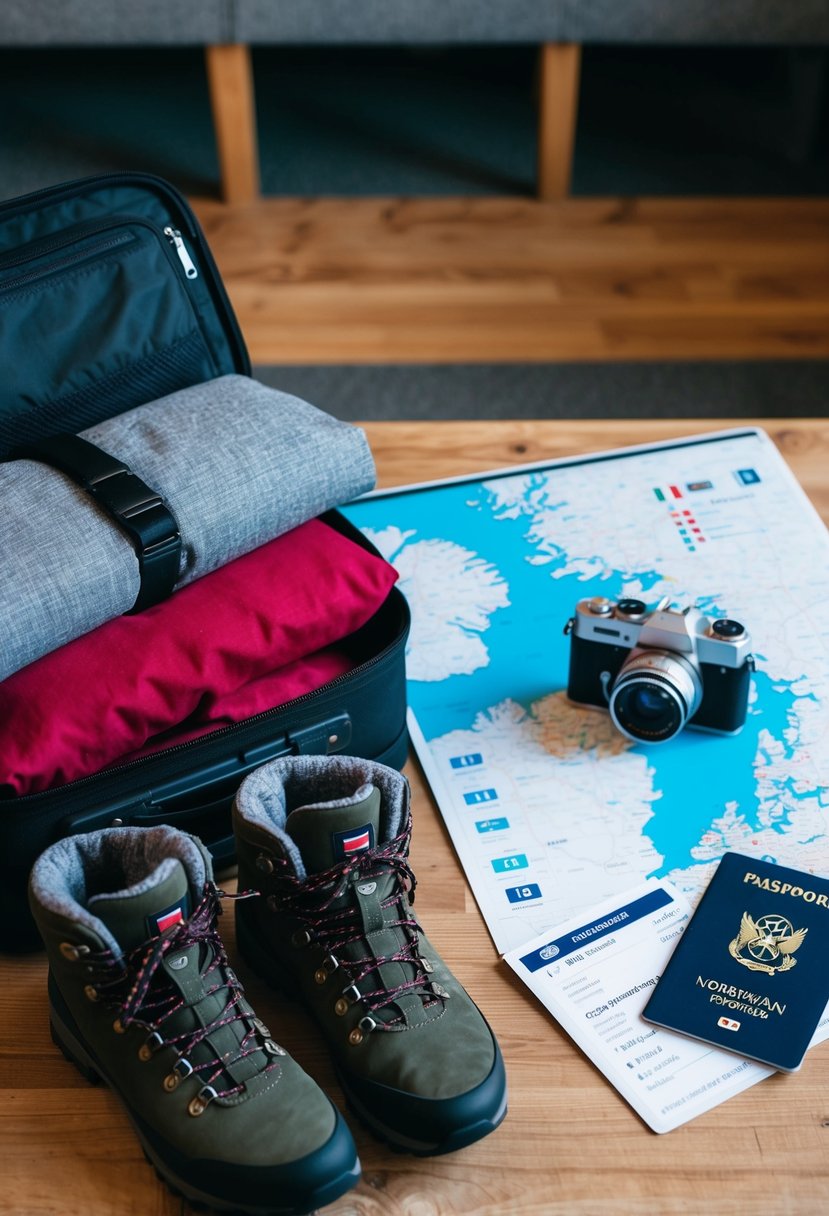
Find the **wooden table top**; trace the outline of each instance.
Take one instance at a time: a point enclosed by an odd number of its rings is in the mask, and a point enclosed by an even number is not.
[[[829,1044],[812,1050],[799,1074],[778,1074],[667,1135],[658,1136],[648,1129],[497,956],[416,762],[406,766],[414,794],[413,864],[418,878],[418,912],[429,935],[487,1015],[501,1043],[508,1072],[511,1111],[497,1133],[448,1157],[418,1159],[386,1150],[351,1120],[364,1170],[360,1186],[326,1210],[334,1216],[435,1216],[454,1213],[662,1216],[666,1213],[781,1216],[825,1212],[829,1201]],[[183,1216],[193,1210],[158,1181],[144,1158],[118,1101],[102,1087],[90,1087],[49,1041],[43,957],[0,958],[0,1212],[20,1216]],[[384,486],[743,425],[718,422],[531,422],[375,423],[366,427]],[[829,422],[785,419],[763,423],[820,512],[829,523]],[[342,1106],[330,1064],[314,1030],[295,1006],[289,1008],[238,964],[253,1004],[294,1056]],[[232,961],[236,958],[231,914],[222,923]]]

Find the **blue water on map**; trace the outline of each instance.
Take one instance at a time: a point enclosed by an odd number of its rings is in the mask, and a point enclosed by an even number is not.
[[[532,521],[525,513],[511,519],[498,512],[482,484],[473,482],[433,489],[427,494],[412,492],[351,505],[345,512],[360,527],[378,531],[390,526],[414,533],[403,543],[448,539],[495,567],[508,586],[509,606],[494,611],[489,618],[489,628],[480,635],[489,653],[489,663],[468,675],[454,675],[438,682],[409,681],[409,700],[426,740],[472,727],[476,714],[509,698],[528,710],[541,698],[567,687],[570,640],[562,632],[579,599],[594,595],[618,598],[633,578],[638,579],[644,595],[662,578],[659,570],[610,570],[591,578],[573,574],[553,579],[553,572],[566,566],[573,555],[567,553],[567,503],[546,502],[546,510],[561,511],[561,552],[544,564],[532,564],[539,552],[528,536]],[[710,823],[724,813],[726,803],[734,803],[749,832],[757,826],[759,806],[754,771],[761,731],[765,729],[790,756],[798,743],[790,734],[795,694],[758,672],[755,676],[757,695],[743,731],[733,738],[688,730],[668,744],[641,748],[653,770],[653,816],[643,829],[665,861],[657,874],[692,864],[690,851]],[[704,603],[706,612],[725,612],[728,606]]]

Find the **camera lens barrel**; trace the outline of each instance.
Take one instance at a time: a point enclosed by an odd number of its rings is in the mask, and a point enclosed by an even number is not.
[[[663,650],[636,651],[623,663],[611,690],[608,706],[611,717],[620,731],[636,742],[658,743],[666,741],[679,733],[698,708],[702,697],[702,682],[696,667],[683,656]]]

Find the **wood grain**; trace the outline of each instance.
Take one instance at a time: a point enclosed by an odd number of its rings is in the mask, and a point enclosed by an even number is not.
[[[319,363],[778,358],[825,357],[829,352],[829,200],[665,200],[571,199],[547,203],[521,199],[268,199],[234,208],[205,200],[195,204],[256,363]]]
[[[415,1159],[385,1150],[352,1121],[365,1173],[359,1188],[328,1209],[334,1216],[513,1216],[687,1216],[705,1212],[725,1216],[810,1216],[825,1212],[829,1181],[829,1044],[811,1051],[800,1074],[775,1076],[665,1137],[651,1133],[498,958],[416,762],[406,766],[414,791],[413,863],[418,876],[417,905],[420,917],[452,967],[484,1010],[503,1046],[510,1084],[510,1114],[495,1135],[458,1153],[437,1159]],[[0,1151],[3,1163],[0,1213],[18,1216],[190,1216],[191,1208],[171,1195],[146,1164],[122,1110],[108,1091],[88,1086],[49,1042],[43,959],[0,957]],[[663,422],[373,423],[366,426],[384,485],[457,474],[723,428],[723,423]],[[252,1000],[275,1033],[341,1106],[341,1099],[321,1040],[296,1005],[287,1006],[238,963]],[[826,468],[829,461],[829,422],[780,419],[764,424],[827,522]],[[236,959],[232,914],[221,923],[232,959]]]
[[[539,54],[539,88],[537,156],[537,193],[540,200],[549,201],[566,198],[570,190],[573,154],[577,127],[579,86],[581,65],[581,46],[577,44],[546,43],[541,46]]]
[[[223,202],[231,204],[249,203],[259,196],[259,165],[254,92],[250,48],[242,44],[208,45],[205,49],[206,69],[218,154]]]

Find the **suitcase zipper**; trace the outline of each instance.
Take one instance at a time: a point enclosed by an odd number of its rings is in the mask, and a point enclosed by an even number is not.
[[[171,226],[168,226],[163,229],[164,234],[174,247],[188,279],[195,279],[198,275],[198,271],[187,250],[179,230],[175,229]]]
[[[48,265],[37,268],[10,280],[0,280],[0,291],[10,291],[68,268],[76,264],[92,258],[105,251],[131,242],[134,238],[128,233],[122,233],[66,256]],[[34,256],[41,256],[50,250],[39,251]]]
[[[217,307],[217,313],[224,327],[234,358],[234,371],[249,376],[251,372],[250,360],[240,328],[214,259],[193,211],[180,192],[167,181],[151,174],[139,173],[113,173],[78,179],[55,186],[43,188],[0,205],[0,223],[5,217],[18,215],[48,202],[58,202],[73,196],[83,196],[104,188],[123,186],[138,187],[155,194],[187,230],[188,235],[197,252],[209,291]]]
[[[166,250],[168,243],[172,246],[188,280],[198,278],[198,271],[189,254],[179,230],[168,226],[163,229],[141,216],[122,215],[78,225],[72,230],[30,245],[8,259],[0,258],[0,273],[76,244],[97,234],[132,225],[147,229]],[[11,280],[0,280],[0,291],[10,290],[54,273],[107,250],[127,243],[135,238],[128,232],[114,232],[111,237],[66,256],[51,264],[35,268]]]

